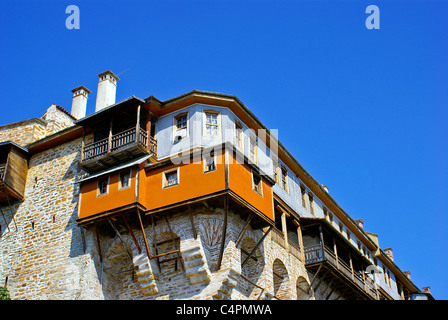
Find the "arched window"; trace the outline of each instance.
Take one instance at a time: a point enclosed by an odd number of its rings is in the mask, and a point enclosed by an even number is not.
[[[290,295],[291,289],[289,277],[285,266],[281,260],[275,258],[273,265],[273,274],[274,290],[274,294],[278,299],[285,300],[291,299]]]

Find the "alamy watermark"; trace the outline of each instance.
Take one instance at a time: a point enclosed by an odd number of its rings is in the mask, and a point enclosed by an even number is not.
[[[74,5],[70,5],[66,7],[65,13],[70,15],[66,18],[65,24],[66,28],[70,30],[73,29],[80,29],[80,11],[78,6]]]

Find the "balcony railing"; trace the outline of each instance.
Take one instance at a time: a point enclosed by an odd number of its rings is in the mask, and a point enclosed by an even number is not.
[[[136,128],[134,127],[113,135],[109,138],[104,139],[84,146],[82,153],[82,161],[84,162],[105,156],[109,153],[113,152],[130,147],[135,145],[139,145],[150,152],[155,155],[157,154],[157,140],[152,137],[150,137],[148,146],[148,134],[144,129],[140,128],[138,133],[136,136]]]
[[[275,228],[273,228],[271,232],[271,240],[277,243],[284,248],[286,248],[286,242],[284,237],[283,232]],[[297,259],[302,260],[301,255],[301,251],[299,245],[298,245],[289,239],[288,240],[288,247],[289,253],[296,257]]]
[[[0,164],[0,182],[2,182],[4,177],[5,171],[5,169],[6,165],[4,164]]]
[[[377,298],[377,295],[374,283],[372,281],[369,277],[365,277],[360,273],[354,270],[349,266],[341,259],[337,259],[335,255],[328,247],[324,246],[324,252],[322,252],[322,248],[321,244],[313,246],[304,249],[305,260],[305,264],[308,265],[316,263],[325,261],[329,263],[332,267],[340,271],[345,277],[370,296],[375,299]]]

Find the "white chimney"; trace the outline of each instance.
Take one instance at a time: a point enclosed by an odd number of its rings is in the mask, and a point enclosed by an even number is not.
[[[99,78],[98,86],[96,102],[95,111],[96,112],[102,109],[111,105],[115,104],[116,95],[116,91],[117,81],[120,80],[114,73],[109,70],[97,75]]]
[[[71,115],[77,119],[81,119],[81,118],[85,117],[86,113],[87,102],[88,96],[91,92],[90,90],[83,86],[79,86],[79,87],[72,89],[73,95],[71,113]]]

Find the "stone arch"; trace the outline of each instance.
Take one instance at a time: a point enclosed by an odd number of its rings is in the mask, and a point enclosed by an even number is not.
[[[135,245],[127,236],[121,236],[125,244],[117,237],[108,244],[105,245],[103,256],[103,261],[101,273],[102,284],[103,292],[105,299],[120,299],[121,295],[125,293],[123,288],[133,286],[134,278],[133,253]],[[128,249],[127,251],[125,245],[126,245]],[[131,258],[129,255],[130,252]]]
[[[256,296],[261,293],[259,288],[254,284],[258,283],[264,269],[265,265],[265,260],[262,252],[259,246],[252,255],[241,268],[241,280],[238,284],[238,290],[244,295],[250,298]],[[240,247],[241,255],[241,265],[256,246],[255,240],[249,237],[247,237],[242,240]]]
[[[291,299],[290,292],[291,292],[291,288],[289,276],[286,268],[284,264],[281,260],[277,258],[273,263],[273,273],[274,295],[282,300],[287,300]]]
[[[296,284],[296,288],[297,300],[309,300],[311,296],[310,295],[308,292],[310,287],[308,282],[303,276],[299,276],[297,279]]]

